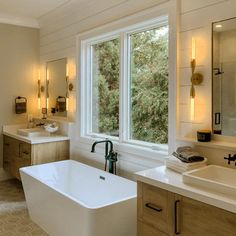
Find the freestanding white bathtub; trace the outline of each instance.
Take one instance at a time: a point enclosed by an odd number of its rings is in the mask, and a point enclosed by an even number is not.
[[[63,161],[21,168],[20,172],[22,180],[28,208],[31,219],[43,229],[51,236],[136,236],[136,183],[75,161],[71,160]]]

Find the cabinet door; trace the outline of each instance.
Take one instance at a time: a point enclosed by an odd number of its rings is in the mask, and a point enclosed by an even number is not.
[[[235,214],[201,202],[185,197],[181,197],[182,224],[181,231],[181,235],[186,236],[236,236],[236,216]]]
[[[33,165],[52,162],[68,159],[69,159],[69,141],[57,141],[59,142],[54,142],[39,144],[34,144],[32,147],[32,156],[31,158],[32,160],[31,164]]]
[[[11,138],[8,137],[4,135],[3,140],[3,167],[5,171],[10,172],[11,160],[12,158],[11,145],[12,147],[11,142]]]
[[[162,189],[146,184],[142,183],[138,183],[138,219],[146,225],[141,227],[142,231],[146,231],[148,225],[167,235],[173,235],[174,230],[173,228],[174,222],[173,216],[174,218],[174,194]],[[141,234],[142,236],[146,236],[145,234]],[[151,228],[150,231],[151,233]]]
[[[3,160],[3,166],[6,171],[7,171],[13,176],[19,179],[20,181],[20,177],[19,168],[31,165],[31,145],[27,143],[21,141],[4,135]]]
[[[18,154],[14,159],[13,165],[12,168],[14,172],[13,173],[14,176],[20,180],[21,180],[20,175],[19,169],[22,167],[29,166],[31,165],[31,145],[27,143],[20,141],[18,141],[17,144],[18,148],[15,148],[18,150]]]

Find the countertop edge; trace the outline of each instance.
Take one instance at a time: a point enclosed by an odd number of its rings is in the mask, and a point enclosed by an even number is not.
[[[38,137],[38,140],[35,140],[31,138],[27,138],[23,136],[17,134],[9,133],[11,132],[2,131],[3,135],[5,135],[22,141],[30,144],[40,144],[52,142],[56,142],[69,140],[71,139],[67,136],[54,136],[42,137]]]
[[[230,212],[236,213],[236,198],[235,200],[230,198],[224,197],[214,192],[208,191],[202,188],[200,188],[184,184],[182,181],[182,175],[178,173],[174,172],[177,177],[179,174],[179,182],[181,181],[180,185],[179,187],[177,182],[177,184],[169,183],[163,181],[157,178],[154,178],[150,176],[148,176],[148,169],[147,171],[143,171],[135,173],[135,177],[137,181],[143,182],[166,190],[183,196],[188,197],[201,202],[220,208],[226,210]],[[167,167],[163,166],[161,166],[154,169],[158,170],[156,169],[161,168],[162,168],[162,170]],[[172,172],[174,171],[168,170],[168,172]]]

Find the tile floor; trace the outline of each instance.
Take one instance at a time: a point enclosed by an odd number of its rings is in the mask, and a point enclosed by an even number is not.
[[[0,182],[0,235],[3,236],[47,236],[47,234],[35,224],[30,220],[27,209],[24,194],[22,187],[21,182],[15,179],[9,180]]]

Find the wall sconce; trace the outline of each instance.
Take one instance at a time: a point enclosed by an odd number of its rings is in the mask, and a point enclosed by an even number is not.
[[[194,38],[192,38],[192,52],[190,65],[191,67],[191,81],[190,96],[191,100],[190,105],[191,106],[190,117],[191,121],[195,120],[194,119],[195,107],[195,100],[194,102],[195,96],[195,90],[194,86],[201,84],[203,80],[203,78],[202,74],[198,73],[195,72],[196,64],[196,42]]]
[[[38,110],[42,109],[41,108],[41,83],[40,72],[39,70],[38,79]]]
[[[41,108],[41,88],[40,90],[41,84],[40,79],[38,79],[38,110],[42,109]]]
[[[45,88],[43,88],[45,87],[41,85],[41,76],[40,71],[39,69],[38,78],[38,110],[41,110],[41,93],[43,93]]]
[[[74,87],[72,83],[69,83],[69,66],[67,62],[66,67],[66,82],[67,86],[66,99],[66,111],[70,110],[69,109],[69,92],[73,90],[73,86]]]

